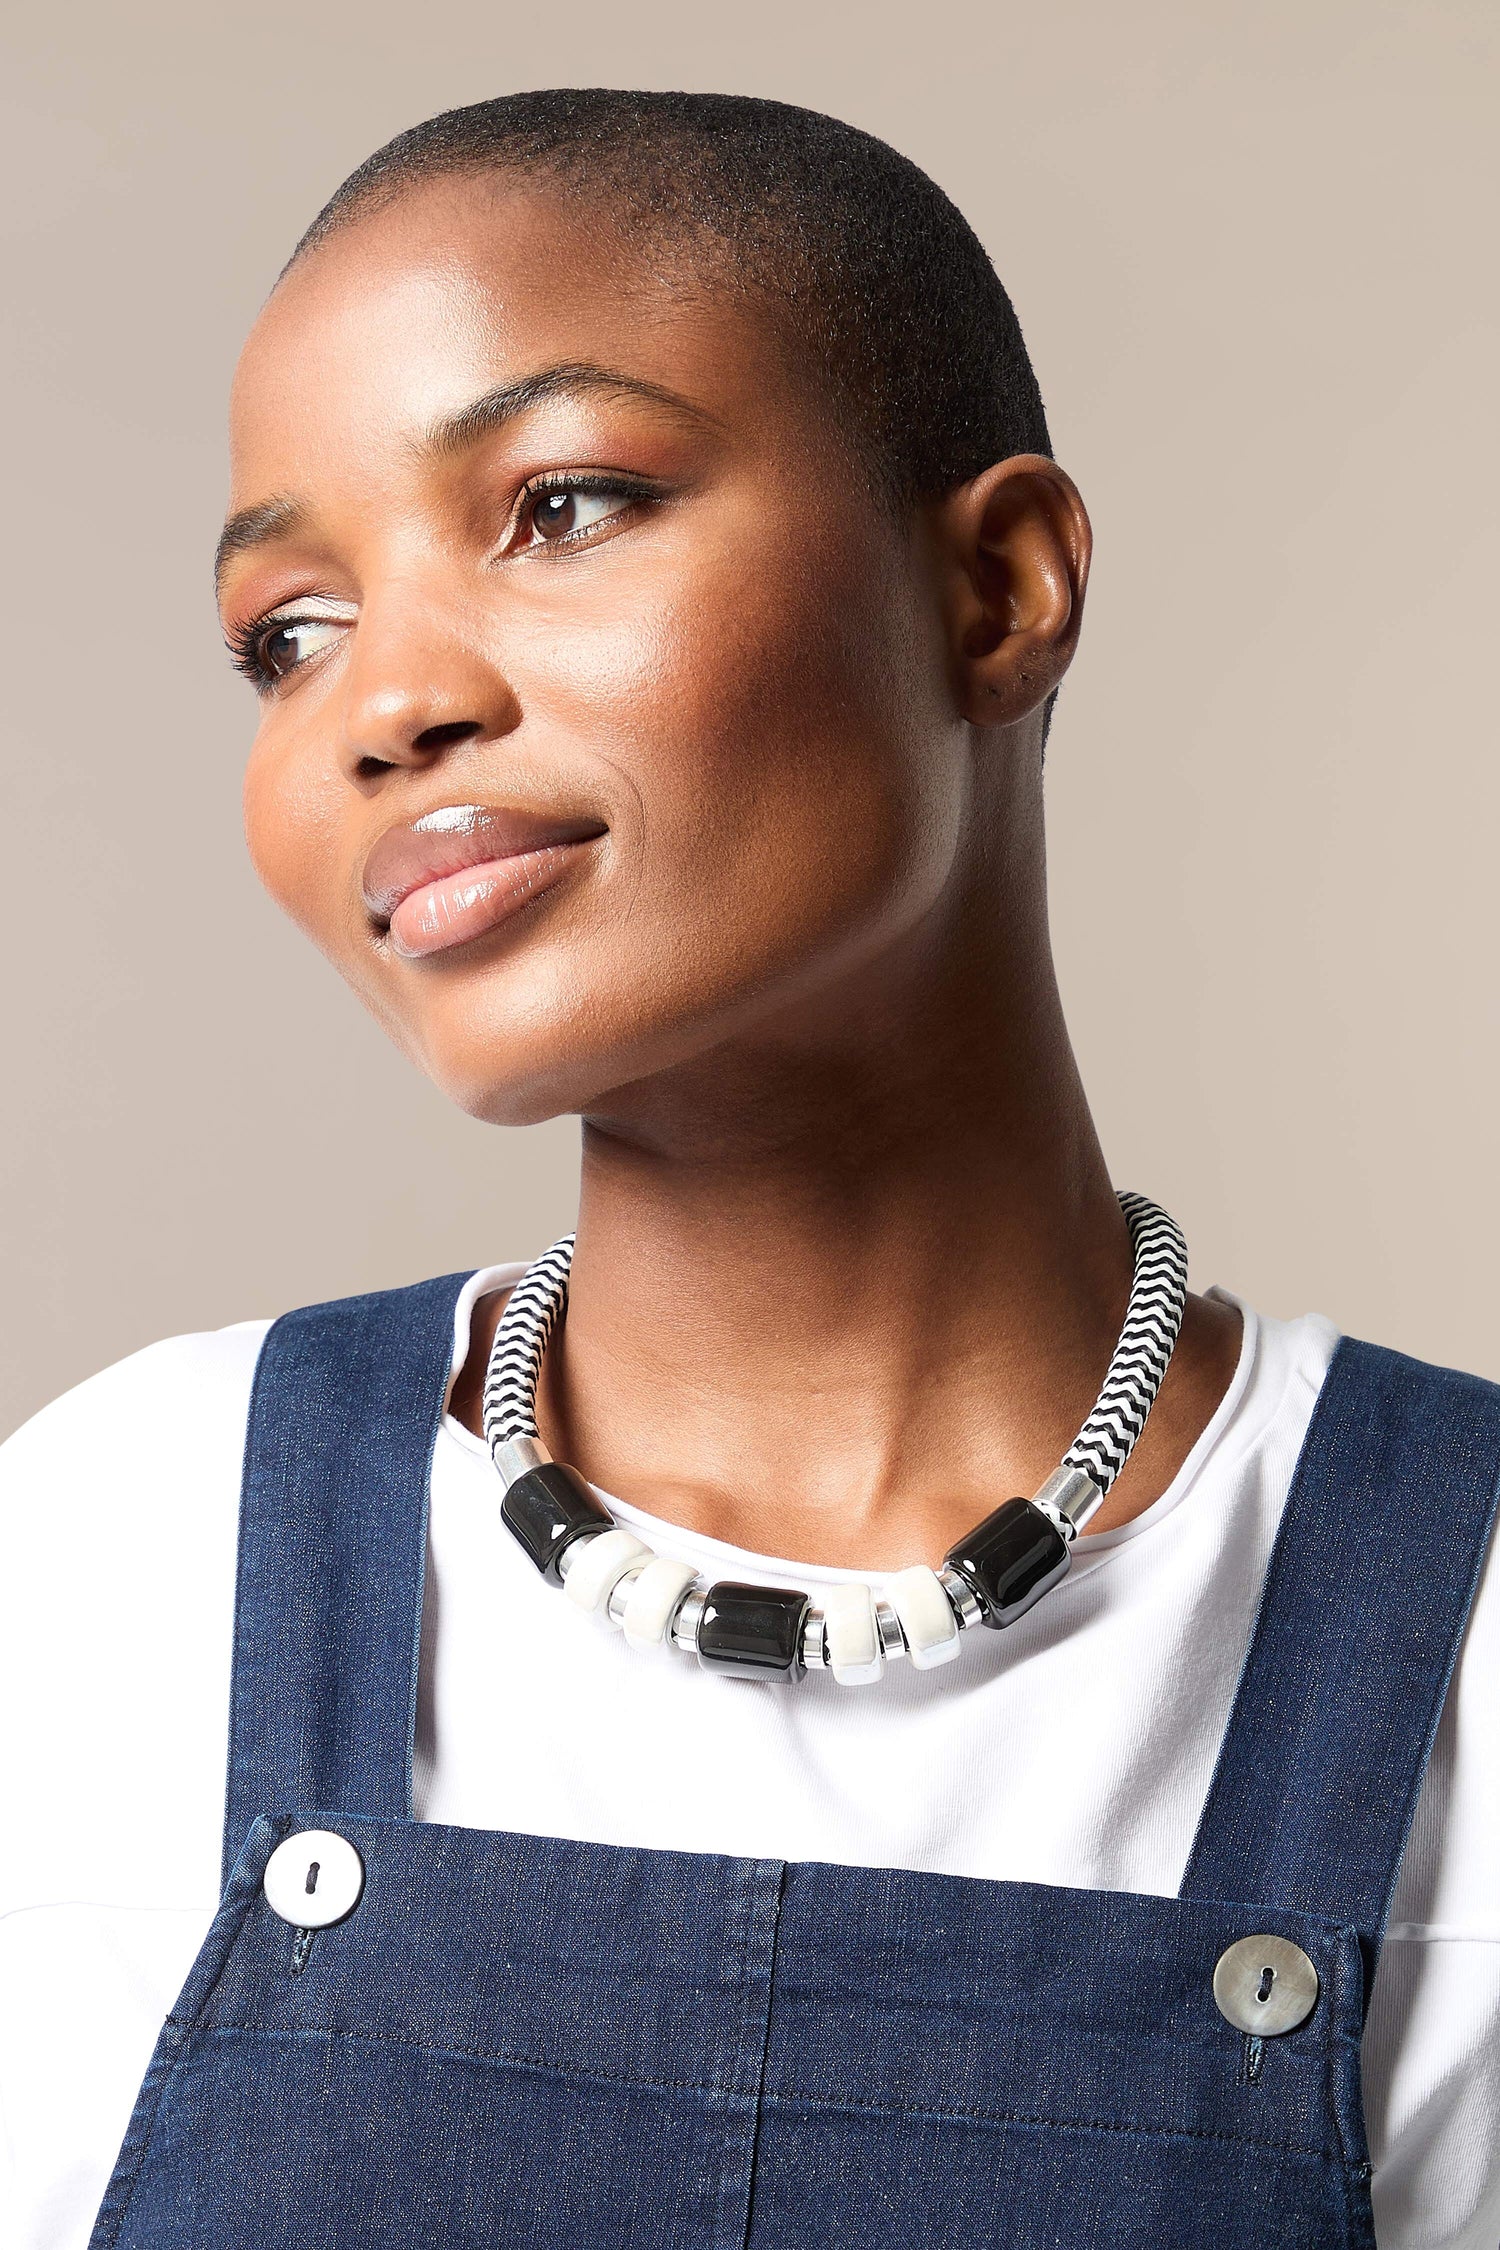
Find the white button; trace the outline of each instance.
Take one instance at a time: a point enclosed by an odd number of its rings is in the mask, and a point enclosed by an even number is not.
[[[1310,2015],[1319,1994],[1319,1979],[1313,1962],[1301,1948],[1281,1937],[1265,1934],[1243,1938],[1225,1950],[1217,1963],[1213,1979],[1214,1998],[1225,2019],[1236,2028],[1254,2036],[1276,2037],[1297,2028]]]
[[[287,1838],[271,1855],[262,1880],[266,1898],[277,1915],[296,1928],[322,1928],[343,1919],[357,1904],[364,1884],[364,1866],[358,1850],[342,1836],[328,1831],[302,1831]]]

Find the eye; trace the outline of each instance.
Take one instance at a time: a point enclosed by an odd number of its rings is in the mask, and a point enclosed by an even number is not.
[[[342,625],[326,619],[308,618],[292,618],[273,623],[259,637],[257,651],[262,668],[273,678],[283,678],[299,664],[330,645],[344,629]]]
[[[234,665],[262,692],[272,688],[313,657],[324,653],[348,627],[353,618],[290,612],[257,619],[244,627],[228,630],[226,639]]]
[[[558,484],[534,493],[522,510],[520,550],[567,544],[585,538],[602,524],[626,512],[638,500],[646,496],[641,489],[623,484],[588,484],[577,482],[565,485]]]

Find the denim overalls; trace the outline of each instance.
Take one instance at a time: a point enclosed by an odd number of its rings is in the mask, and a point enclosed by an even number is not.
[[[1268,1571],[1261,1612],[1180,1896],[1164,1898],[914,1873],[622,1848],[414,1823],[411,1772],[430,1455],[443,1404],[459,1278],[288,1315],[267,1336],[253,1398],[244,1477],[223,1902],[151,2064],[92,2238],[92,2250],[414,2250],[871,2250],[871,2246],[1095,2250],[1328,2249],[1374,2243],[1360,2085],[1361,2024],[1394,1879],[1484,1551],[1500,1472],[1500,1390],[1354,1342],[1340,1347],[1314,1417]],[[1297,2029],[1262,2039],[1235,2028],[1214,2002],[1215,1964],[1239,1938],[1291,1940],[1316,1968],[1317,2000]],[[363,1858],[364,1889],[347,1918],[308,1934],[270,1909],[261,1878],[279,1841],[309,1828],[337,1831]],[[496,1715],[497,1727],[547,1727],[542,1701]]]

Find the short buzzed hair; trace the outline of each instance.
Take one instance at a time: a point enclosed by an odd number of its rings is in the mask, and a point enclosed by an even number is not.
[[[568,200],[606,215],[625,234],[715,285],[761,299],[794,356],[829,394],[878,495],[898,509],[943,494],[1002,458],[1051,450],[1042,401],[1013,307],[980,241],[951,200],[915,164],[878,139],[831,117],[780,102],[743,96],[559,88],[506,95],[443,113],[399,135],[363,163],[339,188],[301,240],[292,262],[347,223],[429,178],[496,173],[530,176]]]

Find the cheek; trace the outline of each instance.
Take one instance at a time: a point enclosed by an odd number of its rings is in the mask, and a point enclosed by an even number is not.
[[[927,651],[914,647],[910,590],[903,580],[884,586],[867,550],[821,549],[804,539],[777,552],[747,555],[743,548],[711,557],[681,584],[665,587],[640,631],[593,644],[598,668],[573,673],[581,720],[596,743],[608,743],[628,818],[616,825],[615,842],[638,880],[631,908],[635,929],[713,976],[737,953],[744,973],[763,975],[817,937],[895,911],[944,824],[940,800],[947,785]]]
[[[305,755],[289,729],[264,722],[249,755],[243,787],[244,828],[252,866],[269,895],[321,948],[339,958],[348,935],[348,905],[332,875],[338,864],[336,842],[346,785],[327,771],[325,761]]]

